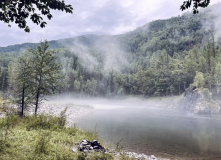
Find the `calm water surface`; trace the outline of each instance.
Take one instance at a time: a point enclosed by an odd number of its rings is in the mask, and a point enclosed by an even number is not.
[[[95,109],[89,113],[76,119],[77,126],[85,130],[93,131],[97,131],[102,139],[111,144],[113,149],[119,141],[124,150],[134,151],[139,153],[152,154],[163,157],[173,158],[186,157],[183,159],[221,159],[221,118],[219,115],[205,116],[195,115],[191,113],[182,111],[175,109],[159,108],[159,104],[149,101],[142,102],[138,101],[125,102],[123,101],[114,102],[110,101],[103,103],[89,102]]]

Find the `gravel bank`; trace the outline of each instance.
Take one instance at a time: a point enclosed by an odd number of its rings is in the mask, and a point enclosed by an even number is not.
[[[61,102],[47,101],[43,103],[42,103],[39,108],[38,110],[38,114],[47,114],[57,116],[59,116],[61,112],[65,110],[67,108],[66,112],[67,120],[68,125],[73,125],[76,117],[83,115],[93,110],[93,107],[89,105],[81,105],[69,103]]]

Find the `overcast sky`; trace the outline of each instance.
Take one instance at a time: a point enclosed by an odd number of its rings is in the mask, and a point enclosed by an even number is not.
[[[153,20],[162,19],[166,19],[175,16],[182,15],[183,13],[179,8],[183,1],[184,0],[66,0],[65,2],[72,5],[74,8],[73,14],[67,14],[63,12],[57,11],[53,11],[53,16],[52,20],[48,21],[47,27],[43,29],[36,25],[31,23],[29,25],[31,29],[31,33],[26,33],[22,30],[18,28],[14,23],[10,29],[4,22],[0,22],[0,46],[5,46],[15,44],[19,44],[29,42],[38,42],[43,39],[54,40],[73,37],[85,34],[109,34],[107,35],[121,34],[126,32],[131,31]],[[212,0],[211,4],[213,4],[221,0]]]

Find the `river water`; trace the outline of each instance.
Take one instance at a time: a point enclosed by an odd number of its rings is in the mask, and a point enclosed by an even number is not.
[[[168,108],[171,100],[167,101],[151,100],[139,100],[137,99],[127,100],[121,99],[123,100],[97,100],[93,101],[88,100],[84,101],[95,108],[92,111],[76,119],[75,122],[77,126],[85,130],[92,131],[97,131],[100,137],[115,149],[117,142],[124,150],[133,151],[139,153],[144,153],[148,155],[154,155],[167,158],[201,159],[221,159],[221,117],[218,115],[197,115],[181,110]]]

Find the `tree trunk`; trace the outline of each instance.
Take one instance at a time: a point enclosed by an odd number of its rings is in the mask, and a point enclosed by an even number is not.
[[[36,97],[36,102],[35,106],[36,104],[35,109],[35,117],[37,114],[37,112],[39,100],[40,93],[41,83],[42,76],[40,74],[39,84],[38,85]],[[41,70],[41,72],[42,72],[42,71]]]
[[[35,111],[35,117],[37,114],[38,105],[39,99],[39,92],[40,94],[39,87],[37,93],[36,98]]]
[[[42,56],[40,68],[40,74],[39,75],[40,77],[38,83],[39,81],[38,85],[36,97],[36,103],[35,106],[36,104],[35,109],[35,117],[37,114],[38,105],[39,101],[40,92],[42,77],[42,70],[44,59],[45,51],[44,51],[43,55],[44,54],[43,56]]]
[[[23,117],[24,110],[24,106],[25,92],[25,85],[23,85],[22,96],[21,110],[20,116]]]
[[[41,76],[40,74],[39,84],[38,85],[36,97],[35,111],[35,117],[37,114],[38,105],[39,101],[40,91],[41,85],[42,75]],[[42,74],[42,70],[41,69],[41,74]]]
[[[179,87],[179,96],[180,94],[180,83],[178,89]]]

